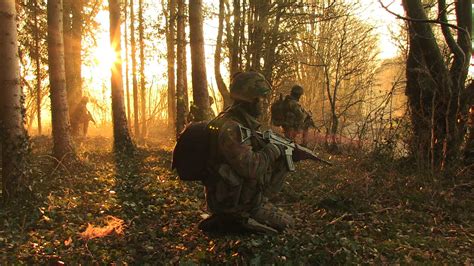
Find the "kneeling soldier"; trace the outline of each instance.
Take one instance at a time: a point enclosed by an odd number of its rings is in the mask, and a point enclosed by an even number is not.
[[[283,183],[283,178],[287,171],[282,147],[266,142],[256,134],[261,124],[256,120],[262,113],[263,99],[269,95],[271,88],[264,76],[256,72],[242,72],[234,75],[230,87],[230,95],[234,101],[233,105],[208,124],[211,133],[210,162],[208,166],[211,174],[204,183],[207,205],[212,215],[201,222],[200,228],[207,231],[221,230],[226,231],[233,230],[232,226],[254,229],[258,231],[271,232],[281,231],[294,223],[294,219],[267,201],[269,196],[279,191]],[[243,132],[251,132],[250,136]]]

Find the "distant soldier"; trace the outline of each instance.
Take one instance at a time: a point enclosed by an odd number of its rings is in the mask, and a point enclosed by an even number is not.
[[[257,119],[262,113],[264,100],[270,92],[271,88],[264,76],[256,72],[242,72],[234,75],[230,87],[230,94],[234,102],[232,106],[221,113],[208,124],[212,135],[210,145],[211,160],[208,166],[212,173],[204,182],[207,205],[212,215],[201,222],[200,228],[206,231],[224,230],[232,230],[233,226],[247,226],[273,232],[279,231],[291,226],[294,222],[293,218],[270,203],[267,198],[279,190],[283,183],[283,177],[287,172],[283,147],[266,142],[255,133],[261,126]],[[244,132],[253,132],[247,136]]]
[[[196,118],[199,110],[197,105],[192,101],[190,103],[190,110],[188,114],[187,121],[189,122],[193,122],[197,121]],[[215,117],[216,117],[216,115],[212,108],[213,102],[214,104],[214,100],[210,95],[209,98],[209,108],[207,111],[207,119],[211,119]]]
[[[73,131],[73,135],[74,135],[78,136],[81,127],[82,125],[82,131],[83,137],[87,135],[89,125],[89,121],[91,121],[95,124],[96,123],[92,115],[88,110],[87,108],[87,104],[89,100],[88,97],[84,96],[76,107],[72,115],[72,120],[76,122],[72,124],[74,125],[72,129]]]
[[[187,122],[189,123],[195,121],[196,121],[196,115],[198,111],[198,107],[195,105],[193,101],[190,102],[190,107],[189,112],[187,118]]]
[[[303,145],[307,145],[308,132],[309,128],[314,127],[314,123],[310,113],[305,110],[300,104],[299,100],[303,94],[303,89],[300,85],[296,85],[292,87],[290,95],[287,95],[284,100],[279,103],[280,107],[276,108],[272,107],[272,116],[279,116],[280,118],[276,119],[272,118],[273,123],[278,126],[281,126],[286,137],[296,141],[298,134],[302,133]],[[282,121],[275,121],[280,120]]]
[[[214,103],[214,98],[210,96],[209,97],[209,102],[210,106],[208,111],[209,113],[209,118],[211,119],[216,117],[216,114],[213,109],[212,106]]]

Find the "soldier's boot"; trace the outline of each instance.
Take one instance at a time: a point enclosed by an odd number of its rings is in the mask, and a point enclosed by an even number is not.
[[[214,214],[202,220],[199,224],[198,228],[203,231],[210,233],[246,233],[267,234],[278,233],[278,231],[270,227],[260,223],[251,218],[236,217],[231,215],[218,215]]]
[[[249,218],[246,224],[244,224],[244,226],[250,233],[263,234],[278,234],[278,231],[275,229],[271,227],[264,224],[260,223],[254,219],[253,218]]]
[[[232,221],[225,216],[224,215],[212,214],[212,215],[204,219],[199,223],[198,228],[204,231],[209,232],[223,232],[231,225]]]
[[[247,228],[244,226],[247,222],[247,218],[240,217],[228,214],[212,214],[212,215],[204,219],[199,223],[198,228],[203,231],[211,233],[243,233],[247,231]]]
[[[287,228],[294,226],[295,222],[294,218],[289,215],[283,211],[279,209],[272,204],[267,202],[253,214],[250,216],[254,219],[260,223],[265,224],[279,231],[282,231]]]

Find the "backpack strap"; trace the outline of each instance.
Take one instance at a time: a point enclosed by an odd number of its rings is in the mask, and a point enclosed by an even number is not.
[[[239,124],[239,127],[241,135],[241,143],[242,143],[251,138],[252,136],[252,130],[249,128],[243,126]]]
[[[227,110],[226,110],[208,122],[206,129],[208,133],[209,139],[209,151],[206,169],[208,173],[208,176],[206,180],[203,180],[204,185],[215,183],[218,178],[219,178],[217,166],[222,162],[222,158],[218,152],[218,138],[220,129],[225,121],[224,117],[226,116]]]

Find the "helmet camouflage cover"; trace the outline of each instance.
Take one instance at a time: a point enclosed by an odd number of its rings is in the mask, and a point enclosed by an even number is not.
[[[236,100],[240,100],[248,102],[252,102],[256,98],[260,97],[264,97],[270,93],[271,89],[270,85],[262,74],[255,72],[241,72],[236,74],[233,78],[231,82],[230,89],[230,95],[232,99]]]
[[[303,88],[301,86],[297,85],[293,86],[291,90],[291,94],[297,95],[300,96],[303,94]]]

